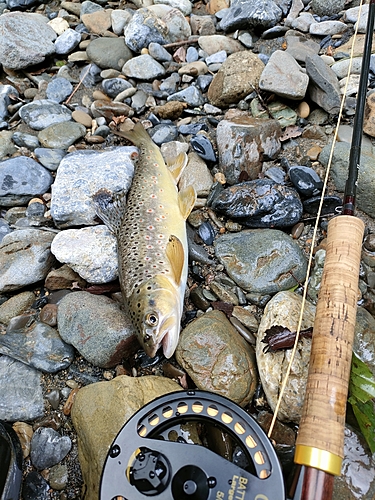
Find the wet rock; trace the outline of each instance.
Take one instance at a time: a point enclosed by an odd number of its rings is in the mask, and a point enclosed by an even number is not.
[[[86,281],[97,284],[110,282],[117,278],[118,274],[117,253],[117,245],[116,238],[104,224],[99,226],[77,229],[68,229],[59,233],[52,244],[51,251],[60,262],[68,265]]]
[[[29,421],[43,416],[44,412],[44,406],[41,382],[41,373],[33,368],[26,365],[7,356],[0,356],[0,391],[2,396],[0,399],[0,418],[6,421],[13,421],[22,420]]]
[[[33,292],[26,291],[16,295],[10,297],[7,301],[0,305],[0,323],[7,325],[12,318],[21,314],[27,310],[31,306],[35,300],[35,296]]]
[[[259,82],[260,89],[273,93],[285,98],[298,100],[304,98],[309,81],[309,78],[303,71],[292,55],[284,51],[276,50],[271,56],[266,66],[261,75]]]
[[[284,291],[275,295],[268,303],[264,311],[257,335],[256,356],[261,382],[271,409],[274,410],[278,399],[281,384],[291,356],[291,349],[274,352],[263,352],[266,344],[262,342],[266,331],[273,326],[280,325],[292,331],[296,331],[299,319],[302,299],[299,295],[288,291]],[[279,411],[279,420],[298,423],[301,414],[306,385],[311,345],[311,339],[303,338],[299,341],[300,347],[297,349]],[[301,329],[309,328],[313,326],[315,314],[315,307],[306,301]]]
[[[182,389],[179,385],[168,378],[156,376],[146,376],[134,378],[123,375],[117,377],[111,381],[92,384],[79,390],[72,411],[72,420],[78,436],[78,446],[79,456],[84,482],[87,487],[87,498],[99,498],[99,482],[106,457],[110,447],[117,434],[124,424],[135,412],[154,399],[162,395]],[[110,413],[112,418],[108,419],[108,408],[121,408],[122,411]]]
[[[59,305],[58,312],[58,326],[61,337],[68,343],[73,345],[85,359],[97,366],[106,368],[114,366],[134,353],[139,347],[131,321],[121,310],[120,306],[107,297],[92,295],[87,292],[76,292],[63,298]],[[95,315],[95,323],[91,320]]]
[[[225,314],[220,311],[211,311],[189,324],[180,334],[180,340],[176,352],[176,358],[179,363],[188,373],[199,389],[211,391],[223,395],[244,406],[252,399],[257,383],[257,378],[253,350],[226,318]]]
[[[305,278],[307,265],[305,256],[295,241],[289,236],[281,231],[273,229],[256,230],[247,230],[221,236],[215,240],[215,255],[224,266],[229,276],[243,289],[249,292],[258,293],[263,295],[270,294],[289,289],[296,285],[296,279],[302,282]]]
[[[128,81],[123,78],[113,78],[109,79],[104,79],[102,82],[103,91],[111,98],[115,98],[118,94],[127,89],[132,88],[132,86]]]
[[[282,11],[274,1],[270,0],[238,0],[225,12],[220,24],[220,28],[225,31],[234,31],[237,29],[244,29],[253,28],[266,29],[276,25],[280,20],[282,16]]]
[[[132,54],[130,50],[126,45],[123,38],[115,38],[99,37],[91,41],[86,50],[88,58],[102,69],[109,68],[113,68],[120,71],[126,62],[132,58]]]
[[[304,166],[297,165],[291,167],[288,171],[289,177],[293,184],[299,192],[301,194],[305,196],[310,196],[315,195],[322,190],[323,186],[323,182],[318,175],[312,168]]]
[[[53,100],[44,99],[42,100],[36,100],[22,106],[19,112],[21,117],[29,127],[35,130],[43,130],[53,124],[69,121],[71,120],[71,111],[66,107],[53,101]]]
[[[21,316],[16,316],[10,322],[7,329],[6,334],[0,336],[0,352],[39,370],[49,373],[53,373],[66,368],[70,365],[74,357],[74,352],[73,348],[62,341],[57,331],[48,325],[40,322],[34,322],[30,325],[27,323],[25,327],[18,326],[18,320],[24,318]]]
[[[31,442],[31,450],[30,455],[33,465],[39,470],[51,467],[59,463],[69,452],[72,446],[71,439],[67,436],[61,436],[58,432],[51,428],[42,428],[37,429],[34,433]]]
[[[51,125],[38,133],[38,138],[42,146],[57,149],[66,149],[86,134],[86,128],[82,125],[75,122],[64,122]]]
[[[252,92],[254,87],[258,87],[259,79],[264,68],[264,64],[256,55],[249,51],[245,51],[232,54],[229,56],[213,79],[208,90],[208,96],[210,103],[221,108],[238,102]]]
[[[213,208],[225,214],[227,217],[237,219],[237,221],[249,227],[259,228],[264,227],[285,227],[292,226],[300,220],[303,210],[301,201],[296,191],[284,185],[280,185],[269,179],[258,179],[241,183],[226,189],[219,194],[212,204]]]
[[[306,57],[306,70],[310,79],[309,90],[309,94],[311,99],[326,111],[329,113],[335,114],[339,112],[341,101],[341,95],[337,77],[330,67],[317,55]]]
[[[133,147],[119,147],[108,149],[102,152],[92,150],[78,151],[67,155],[62,161],[58,170],[52,189],[51,214],[57,226],[61,228],[77,225],[91,225],[96,223],[96,214],[92,199],[92,195],[102,188],[115,192],[129,189],[134,171],[132,156],[137,150]],[[75,194],[71,196],[72,185],[76,187]]]
[[[190,143],[193,150],[203,159],[207,161],[214,162],[216,161],[216,156],[212,145],[210,140],[205,136],[201,134],[198,134],[191,139]]]
[[[344,458],[342,463],[341,476],[335,477],[333,496],[333,500],[340,500],[346,498],[350,499],[359,498],[364,500],[368,498],[372,498],[375,494],[375,483],[374,460],[362,435],[357,431],[346,425],[344,437]]]
[[[126,76],[130,78],[136,78],[142,80],[152,80],[164,76],[166,72],[163,66],[149,55],[148,54],[144,54],[133,58],[126,62],[122,68],[122,73]]]
[[[32,426],[24,422],[15,422],[12,426],[16,433],[20,441],[24,458],[28,457],[30,452],[30,444],[33,433]]]
[[[22,69],[43,62],[45,58],[55,52],[54,41],[57,35],[53,29],[45,23],[44,17],[38,14],[18,12],[10,12],[0,15],[0,62],[4,67],[14,69]]]
[[[54,258],[50,251],[51,243],[56,234],[36,229],[22,229],[10,233],[4,237],[0,246],[0,267],[2,271],[0,278],[0,291],[11,291],[20,289],[27,285],[35,283],[45,278],[54,262]]]
[[[361,154],[360,160],[361,168],[359,169],[356,199],[356,204],[359,209],[362,210],[372,217],[375,217],[375,203],[374,196],[371,194],[375,192],[375,184],[374,157],[366,154]],[[346,142],[340,142],[335,145],[331,168],[331,175],[336,188],[340,192],[344,192],[347,176],[348,160],[350,152],[350,144]],[[319,156],[319,161],[325,166],[327,166],[331,145],[326,145]]]
[[[233,184],[237,183],[242,170],[248,174],[250,179],[255,179],[262,168],[263,155],[272,158],[276,156],[280,149],[281,145],[279,138],[281,134],[281,126],[274,120],[255,119],[248,114],[244,114],[237,117],[222,120],[217,127],[217,141],[219,156],[219,162],[221,169],[225,175],[228,183]]]

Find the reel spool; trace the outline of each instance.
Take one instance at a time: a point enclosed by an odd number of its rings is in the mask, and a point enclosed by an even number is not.
[[[122,428],[112,444],[105,462],[101,479],[100,500],[281,500],[285,500],[284,482],[278,458],[267,436],[253,418],[240,407],[228,399],[210,392],[189,390],[167,394],[149,403],[130,418]],[[217,443],[225,444],[225,450],[220,449]]]

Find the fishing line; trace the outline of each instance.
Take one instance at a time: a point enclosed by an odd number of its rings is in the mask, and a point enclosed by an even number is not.
[[[286,373],[283,380],[274,412],[268,432],[268,436],[270,439],[274,428],[289,377],[296,352],[301,330],[307,294],[307,289],[312,265],[314,249],[324,201],[324,196],[327,189],[328,180],[334,153],[334,148],[337,141],[338,131],[341,123],[346,96],[347,92],[354,54],[354,49],[359,27],[359,22],[362,10],[363,0],[360,1],[357,20],[350,54],[348,70],[339,112],[337,123],[335,130],[324,180],[322,192],[315,222],[311,244],[305,281],[304,282],[301,307],[295,340],[290,356],[290,360],[287,367]]]

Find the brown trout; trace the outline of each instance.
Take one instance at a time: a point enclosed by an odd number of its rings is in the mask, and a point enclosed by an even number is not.
[[[132,321],[137,331],[139,340],[147,355],[153,358],[161,344],[166,358],[172,357],[178,343],[188,268],[188,252],[186,230],[186,220],[195,203],[196,195],[194,188],[190,186],[179,193],[176,184],[187,161],[186,153],[180,154],[173,163],[166,165],[159,150],[139,121],[131,131],[118,133],[132,142],[139,148],[139,154],[131,187],[126,198],[122,192],[112,194],[105,190],[101,190],[93,196],[98,215],[107,225],[117,237],[118,249],[119,278],[124,301]]]

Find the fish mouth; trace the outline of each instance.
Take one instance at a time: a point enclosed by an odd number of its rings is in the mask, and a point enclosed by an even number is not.
[[[144,344],[144,349],[146,353],[149,357],[154,358],[161,345],[163,349],[163,353],[166,358],[169,358],[173,355],[178,343],[178,337],[179,331],[176,324],[176,320],[174,316],[173,316],[166,319],[163,323],[157,335],[157,341],[155,334],[150,337],[154,340],[151,340],[150,344]]]

